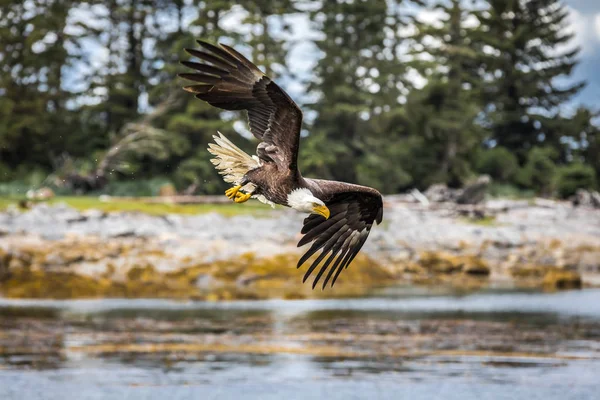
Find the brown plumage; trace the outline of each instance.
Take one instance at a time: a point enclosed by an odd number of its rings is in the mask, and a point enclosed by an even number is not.
[[[315,197],[325,204],[329,211],[329,217],[311,213],[304,221],[302,232],[303,236],[297,246],[313,243],[298,262],[298,268],[312,256],[321,251],[305,273],[303,282],[316,270],[313,289],[324,275],[323,288],[330,282],[332,287],[342,270],[347,268],[364,244],[374,222],[380,223],[383,215],[382,197],[378,191],[368,187],[333,181],[302,178],[297,165],[302,115],[301,110],[282,89],[242,55],[231,47],[221,44],[218,47],[202,41],[198,41],[203,50],[185,49],[201,62],[185,61],[181,63],[197,72],[180,74],[184,78],[197,83],[183,88],[210,104],[226,110],[247,110],[250,130],[259,141],[256,152],[261,164],[246,172],[242,184],[250,183],[256,186],[255,195],[261,195],[271,202],[288,206],[289,194],[298,189],[308,190]]]

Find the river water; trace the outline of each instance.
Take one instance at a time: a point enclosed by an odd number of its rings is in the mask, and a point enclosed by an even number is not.
[[[177,302],[157,300],[99,300],[49,301],[0,300],[0,400],[41,399],[286,399],[324,398],[329,399],[588,399],[600,399],[600,289],[553,293],[487,292],[462,296],[423,292],[398,287],[369,298],[341,300],[287,300],[224,302]]]

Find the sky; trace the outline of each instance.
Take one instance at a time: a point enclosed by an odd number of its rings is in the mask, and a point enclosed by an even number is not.
[[[577,46],[581,48],[579,65],[575,69],[571,77],[566,78],[567,83],[586,81],[588,85],[562,110],[568,114],[583,105],[600,111],[600,0],[562,0],[570,12],[569,22],[571,30],[575,35],[570,46]],[[319,38],[321,33],[312,29],[307,15],[299,13],[293,15],[285,16],[292,27],[291,33],[285,33],[285,39],[292,41],[293,45],[287,60],[295,75],[301,78],[309,77],[320,56],[319,52],[312,41]],[[280,82],[291,96],[301,103],[310,99],[306,97],[304,85],[300,81],[285,78]],[[225,20],[221,22],[221,26],[227,29],[242,31],[248,28],[241,24],[245,11],[239,6],[237,11],[230,12]],[[91,43],[87,47],[90,52],[89,64],[101,64],[106,61],[108,50]],[[408,12],[416,13],[420,20],[434,24],[440,13],[424,9],[413,7],[409,8]],[[90,8],[82,7],[72,15],[71,26],[75,27],[77,20],[84,19],[90,20]],[[277,29],[278,23],[274,20],[269,23],[272,29]],[[81,74],[87,70],[86,66],[81,65],[77,68]],[[189,10],[190,20],[194,19],[193,10]],[[239,49],[246,53],[250,49]],[[142,106],[147,99],[141,99]],[[74,87],[76,83],[72,82],[69,86]],[[412,80],[419,80],[416,75]]]
[[[580,56],[580,62],[571,76],[564,80],[568,83],[587,81],[587,86],[564,107],[563,112],[570,113],[580,106],[586,106],[600,111],[600,0],[563,0],[570,13],[569,21],[570,29],[575,35],[569,47],[578,45],[581,49]],[[307,16],[299,14],[288,17],[293,28],[291,34],[286,38],[292,40],[296,43],[293,47],[289,56],[288,65],[293,67],[297,76],[307,76],[318,61],[319,53],[311,42],[320,34],[311,29]],[[304,86],[295,80],[281,83],[295,99],[304,95]],[[424,9],[413,9],[424,22],[434,23],[440,14]],[[239,22],[244,18],[241,14],[232,13],[223,25],[235,29],[240,26]]]
[[[571,12],[570,19],[572,31],[576,34],[573,42],[582,48],[580,55],[581,62],[576,68],[573,74],[572,81],[578,81],[583,80],[587,81],[587,86],[573,101],[571,106],[586,105],[600,110],[600,8],[600,0],[566,0],[565,3],[569,8]]]

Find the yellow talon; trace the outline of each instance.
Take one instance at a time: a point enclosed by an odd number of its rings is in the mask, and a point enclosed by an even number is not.
[[[252,194],[253,193],[244,193],[238,192],[235,197],[234,200],[236,203],[242,203],[247,201],[251,198]]]
[[[225,191],[225,195],[230,199],[234,199],[238,193],[242,186],[241,185],[237,185]]]

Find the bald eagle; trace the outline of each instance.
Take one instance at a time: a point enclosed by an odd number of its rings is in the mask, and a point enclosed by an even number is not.
[[[302,118],[302,112],[295,102],[275,83],[239,52],[224,44],[215,45],[202,41],[197,41],[203,49],[184,49],[201,62],[181,61],[195,73],[183,73],[178,76],[196,83],[183,88],[200,99],[216,107],[227,110],[247,110],[250,131],[259,140],[255,157],[245,153],[220,133],[214,136],[215,143],[210,143],[208,151],[216,157],[211,160],[225,181],[234,185],[224,193],[236,203],[242,203],[253,197],[267,204],[279,204],[309,214],[304,220],[299,247],[312,242],[311,246],[298,261],[298,268],[320,250],[320,254],[314,259],[304,275],[303,282],[320,266],[312,285],[313,290],[326,271],[322,289],[330,282],[332,288],[341,271],[348,267],[366,241],[374,222],[381,223],[383,214],[382,195],[373,188],[342,182],[304,178],[298,168],[298,156]]]

